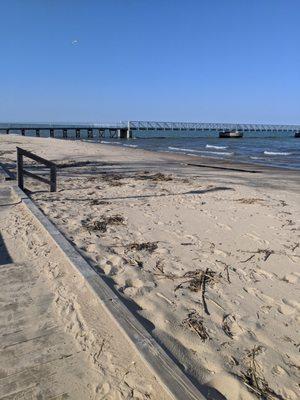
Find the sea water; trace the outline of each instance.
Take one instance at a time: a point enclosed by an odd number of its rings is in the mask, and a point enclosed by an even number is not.
[[[228,138],[222,139],[218,137],[218,132],[207,132],[203,133],[195,132],[169,132],[163,131],[155,132],[151,131],[145,132],[135,132],[135,138],[131,140],[104,139],[101,141],[109,143],[154,151],[184,154],[192,158],[199,157],[212,159],[229,160],[235,162],[239,162],[272,166],[294,169],[300,169],[300,138],[295,138],[292,133],[282,132],[245,132],[243,138]]]

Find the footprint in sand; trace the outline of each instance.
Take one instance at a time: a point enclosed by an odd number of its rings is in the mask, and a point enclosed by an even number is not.
[[[140,279],[127,279],[125,282],[125,288],[122,290],[124,294],[130,297],[134,297],[138,292],[139,290],[143,288],[144,284],[143,283]]]
[[[231,226],[220,223],[215,224],[219,227],[228,231],[231,231],[232,229],[232,227]]]
[[[291,315],[295,312],[294,308],[293,308],[287,305],[283,304],[279,306],[278,309],[279,312],[284,315]]]
[[[251,294],[260,300],[267,304],[273,305],[274,303],[274,299],[269,296],[266,295],[259,290],[255,288],[251,287],[243,287],[243,290],[250,294]]]
[[[296,302],[298,301],[289,300],[285,298],[282,299],[282,304],[279,305],[278,310],[281,314],[286,315],[291,315],[295,313],[300,311],[300,303]]]
[[[295,284],[298,283],[299,278],[298,274],[294,273],[289,273],[291,274],[287,274],[283,276],[282,280],[286,282],[291,284]]]
[[[229,314],[224,316],[223,321],[222,327],[224,331],[227,335],[233,339],[238,337],[243,333],[243,329],[238,322],[238,320],[239,316]]]
[[[104,273],[111,276],[114,275],[119,272],[123,264],[123,259],[117,255],[111,255],[106,258],[102,259],[99,263],[100,268],[103,269]]]
[[[102,397],[99,398],[105,398],[109,393],[111,389],[110,384],[107,382],[104,383],[104,384],[97,386],[95,392]]]
[[[207,398],[211,398],[220,399],[225,397],[228,400],[253,400],[257,397],[249,393],[237,379],[230,375],[225,373],[223,374],[218,374],[211,379],[206,385],[208,392]],[[210,392],[210,388],[214,388],[224,396],[217,397],[216,392]],[[211,393],[212,396],[208,395]]]
[[[262,245],[263,245],[263,244],[268,246],[271,243],[267,240],[263,239],[259,236],[257,234],[251,233],[245,233],[247,234],[243,235],[244,236],[251,238],[252,240]]]
[[[271,372],[276,375],[285,375],[286,373],[286,371],[281,367],[282,366],[276,365],[272,368]]]

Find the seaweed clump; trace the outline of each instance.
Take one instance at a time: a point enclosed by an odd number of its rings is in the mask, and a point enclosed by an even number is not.
[[[124,224],[125,220],[122,216],[117,214],[117,215],[110,216],[106,217],[102,217],[100,220],[92,221],[93,222],[84,221],[82,224],[89,232],[96,231],[104,233],[107,231],[107,227],[110,225],[119,225]]]

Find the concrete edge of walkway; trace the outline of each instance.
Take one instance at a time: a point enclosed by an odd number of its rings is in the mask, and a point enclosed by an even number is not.
[[[89,288],[93,294],[125,334],[128,339],[132,343],[148,366],[171,397],[177,400],[205,400],[205,398],[173,360],[168,355],[151,335],[136,318],[112,290],[70,243],[49,220],[25,193],[13,184],[13,190],[21,202],[26,206],[30,213],[42,227],[76,272],[81,275]]]

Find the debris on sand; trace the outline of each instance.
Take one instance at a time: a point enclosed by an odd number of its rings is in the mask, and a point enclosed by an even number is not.
[[[214,284],[216,276],[216,272],[208,268],[204,271],[199,269],[195,271],[189,271],[184,274],[181,278],[189,278],[175,287],[174,291],[184,288],[188,284],[187,288],[194,292],[199,292],[202,288],[202,301],[205,313],[210,315],[206,302],[205,296],[206,292],[206,284]]]
[[[158,260],[156,263],[154,270],[154,276],[157,276],[158,278],[162,278],[171,279],[169,280],[181,279],[181,277],[179,277],[172,273],[169,273],[165,272],[164,267],[161,260]]]
[[[258,198],[242,198],[238,199],[234,200],[234,201],[244,204],[255,204],[259,203],[258,204],[265,201],[264,199]]]
[[[166,175],[161,173],[158,173],[152,176],[152,180],[157,181],[172,181],[173,179],[170,175]]]
[[[119,225],[124,224],[125,221],[123,217],[117,214],[112,216],[107,217],[103,217],[99,220],[93,221],[91,222],[87,221],[83,221],[82,224],[89,232],[93,231],[106,232],[109,225]]]
[[[276,253],[274,252],[276,251],[269,249],[259,249],[256,251],[243,251],[244,253],[248,253],[253,254],[250,257],[245,260],[241,261],[242,262],[244,263],[250,261],[255,255],[256,254],[262,254],[264,255],[263,260],[266,261],[267,261],[270,256]]]
[[[98,199],[92,199],[90,202],[91,205],[106,205],[111,204],[110,202]]]
[[[269,386],[263,375],[263,372],[261,367],[256,359],[257,356],[263,352],[263,346],[254,346],[254,348],[248,351],[247,350],[246,359],[247,371],[242,375],[242,379],[245,385],[252,391],[258,395],[260,399],[271,400],[276,400],[274,399],[283,400],[285,399],[282,396],[274,392]]]
[[[208,333],[203,323],[203,318],[194,310],[188,314],[188,316],[182,322],[182,326],[183,326],[195,332],[201,339],[204,343],[209,337]]]
[[[143,174],[139,174],[135,175],[135,179],[142,180],[162,181],[172,181],[173,179],[171,175],[166,175],[162,173],[157,173],[153,175],[149,175],[149,172],[145,171]]]
[[[133,250],[142,251],[144,250],[149,252],[150,253],[154,252],[158,247],[157,242],[145,242],[141,243],[134,243],[127,245],[128,249]]]
[[[111,186],[121,186],[125,183],[120,182],[120,180],[124,178],[122,175],[114,173],[104,173],[102,174],[101,175],[101,179]]]

